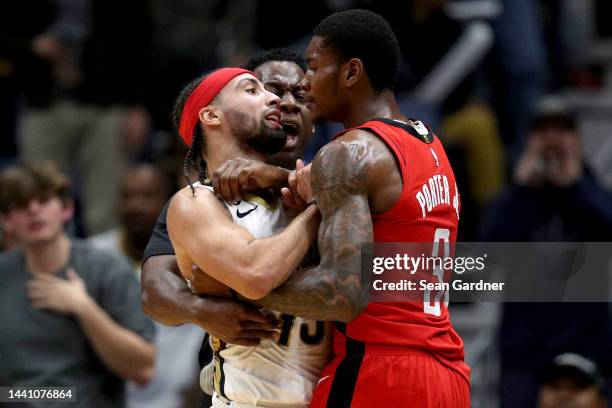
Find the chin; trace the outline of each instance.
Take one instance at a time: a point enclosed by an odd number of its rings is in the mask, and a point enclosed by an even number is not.
[[[313,112],[312,117],[313,126],[314,125],[318,125],[323,123],[326,121],[319,115],[315,115]]]
[[[311,117],[313,124],[318,124],[326,122],[334,121],[331,117],[331,112],[327,112],[323,111],[320,110],[315,107],[311,112]]]
[[[39,231],[26,233],[24,236],[23,242],[31,245],[42,244],[52,241],[60,235],[62,230],[57,231],[50,226],[46,226],[48,227]]]
[[[47,243],[53,240],[53,237],[48,234],[43,235],[41,234],[37,234],[35,235],[31,235],[24,238],[21,242],[22,242],[27,245],[33,246],[35,245],[39,245]]]

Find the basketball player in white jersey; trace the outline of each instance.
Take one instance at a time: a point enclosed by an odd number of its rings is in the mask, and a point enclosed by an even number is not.
[[[284,281],[298,267],[317,235],[319,216],[316,204],[311,203],[290,222],[276,194],[263,193],[258,196],[243,196],[240,201],[224,202],[216,197],[209,186],[197,182],[178,192],[168,209],[168,229],[182,274],[191,281],[194,275],[198,276],[195,292],[229,297],[233,290],[248,299],[258,300]],[[248,71],[225,67],[189,85],[180,96],[175,116],[180,135],[191,148],[186,164],[193,163],[212,173],[227,160],[237,158],[264,160],[265,155],[280,150],[285,144],[278,108],[281,99],[264,89],[262,84]],[[263,340],[256,348],[226,344],[217,339],[212,340],[215,362],[213,406],[242,408],[258,406],[277,407],[307,407],[321,370],[328,360],[329,340],[327,327],[323,323],[282,315],[283,327],[276,340]]]

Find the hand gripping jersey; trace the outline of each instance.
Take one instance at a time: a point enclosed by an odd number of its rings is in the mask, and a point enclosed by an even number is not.
[[[277,313],[283,322],[280,338],[276,341],[263,339],[258,346],[249,347],[225,343],[217,338],[211,337],[211,344],[214,354],[214,390],[221,399],[251,405],[269,407],[308,407],[319,376],[330,356],[330,327],[325,323]],[[256,238],[263,238],[277,233],[286,227],[289,221],[279,201],[269,204],[258,196],[250,195],[245,199],[237,202],[225,203],[235,223],[245,228]],[[195,182],[194,187],[213,189]],[[207,384],[201,384],[203,389],[207,389]],[[203,375],[200,379],[204,380],[209,376]]]
[[[387,119],[375,119],[357,127],[371,132],[384,141],[396,158],[403,182],[401,197],[391,209],[383,213],[372,215],[374,242],[440,242],[449,246],[456,242],[459,213],[459,195],[454,175],[440,140],[418,121],[408,123]],[[457,371],[469,382],[469,368],[464,362],[463,342],[451,325],[448,310],[444,302],[435,302],[432,298],[421,301],[376,303],[372,301],[362,314],[348,324],[336,324],[334,332],[334,355],[358,359],[370,350],[404,350],[408,353],[421,352],[427,353],[446,366]],[[335,375],[336,379],[356,374],[338,372],[343,368],[342,363]],[[344,387],[341,381],[331,386]]]

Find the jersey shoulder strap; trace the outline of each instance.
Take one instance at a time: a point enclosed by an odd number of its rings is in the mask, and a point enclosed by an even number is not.
[[[429,128],[420,121],[416,120],[410,120],[407,122],[386,118],[375,118],[360,125],[352,128],[346,129],[338,133],[334,138],[337,138],[350,131],[356,129],[360,129],[369,130],[380,135],[380,133],[384,131],[380,125],[382,124],[404,130],[407,133],[422,142],[430,145],[435,139],[435,134],[429,130]]]
[[[435,134],[429,130],[427,126],[420,121],[416,120],[410,120],[407,122],[386,118],[376,118],[369,122],[379,122],[394,127],[399,128],[403,130],[412,136],[424,143],[429,144],[433,143],[435,138]],[[366,128],[368,123],[362,125]]]

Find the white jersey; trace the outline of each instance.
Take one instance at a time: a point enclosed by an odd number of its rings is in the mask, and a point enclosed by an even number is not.
[[[222,398],[240,403],[265,407],[308,407],[321,372],[330,357],[330,343],[331,333],[329,324],[278,313],[277,314],[284,323],[278,340],[262,340],[258,346],[250,347],[224,343],[219,339],[211,337],[211,346],[215,355],[213,384],[215,392]],[[288,225],[289,221],[278,199],[272,206],[258,196],[248,196],[242,201],[225,203],[235,223],[245,228],[256,238],[263,238],[277,233]],[[194,186],[212,190],[211,187],[196,183]],[[208,381],[209,375],[201,375],[201,381]],[[201,383],[202,389],[210,389],[209,384]]]

